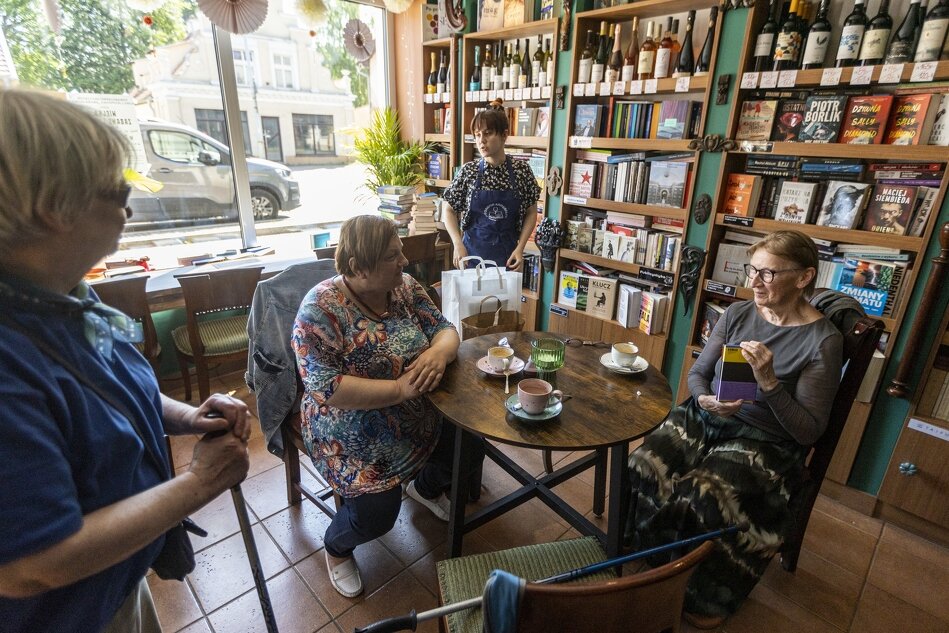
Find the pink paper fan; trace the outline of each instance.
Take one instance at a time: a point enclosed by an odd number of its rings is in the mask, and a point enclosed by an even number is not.
[[[229,32],[236,34],[241,34],[253,32],[261,26],[266,19],[268,6],[267,0],[198,0],[198,6],[213,24]]]

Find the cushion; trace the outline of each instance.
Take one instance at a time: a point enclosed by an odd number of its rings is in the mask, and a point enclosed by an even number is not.
[[[205,356],[225,355],[246,350],[248,346],[247,323],[248,317],[244,315],[203,321],[198,324],[199,336],[205,347]],[[172,335],[178,350],[187,355],[193,356],[187,326],[181,326],[173,330]]]

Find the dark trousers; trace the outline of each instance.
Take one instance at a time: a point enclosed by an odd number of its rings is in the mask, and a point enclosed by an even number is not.
[[[355,547],[380,537],[385,534],[394,526],[400,511],[402,499],[402,489],[400,485],[386,491],[342,499],[342,504],[324,536],[324,544],[327,552],[334,557],[346,557],[352,554]],[[450,490],[452,474],[452,461],[456,429],[452,424],[444,422],[436,447],[426,463],[416,476],[416,489],[423,497],[433,499]],[[463,475],[462,484],[478,472],[485,453],[482,439],[476,438],[464,446],[461,467]]]

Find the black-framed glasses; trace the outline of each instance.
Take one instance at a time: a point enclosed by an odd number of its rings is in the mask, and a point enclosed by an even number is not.
[[[580,338],[569,338],[564,341],[565,345],[573,347],[587,346],[591,346],[595,348],[602,348],[611,347],[613,344],[602,341],[587,341]]]
[[[750,278],[760,277],[763,283],[771,283],[776,275],[780,273],[804,270],[803,268],[796,268],[773,270],[775,269],[759,269],[750,264],[744,264],[744,273]]]
[[[129,214],[128,205],[132,188],[129,184],[125,184],[111,191],[105,191],[98,194],[102,200],[113,203],[117,206],[126,208]]]

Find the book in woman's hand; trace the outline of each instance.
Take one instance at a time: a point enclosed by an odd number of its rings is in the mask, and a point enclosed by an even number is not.
[[[740,400],[755,401],[757,392],[757,385],[752,368],[742,353],[741,347],[734,345],[723,345],[721,375],[716,394],[716,399],[720,402],[726,402]]]

